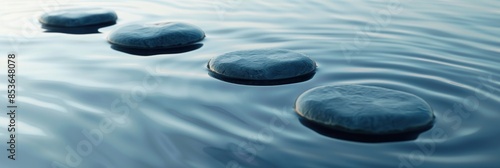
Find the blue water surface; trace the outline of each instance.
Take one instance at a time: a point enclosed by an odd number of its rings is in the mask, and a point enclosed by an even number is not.
[[[0,116],[0,160],[2,167],[28,168],[61,167],[129,168],[138,167],[215,167],[238,168],[267,167],[500,167],[500,132],[498,128],[500,100],[500,2],[492,0],[419,1],[401,0],[340,1],[332,0],[284,0],[262,1],[229,0],[207,1],[197,0],[151,1],[82,1],[74,0],[34,1],[0,1],[0,38],[1,68],[0,90],[3,110],[7,104],[6,54],[10,52],[18,53],[17,96],[18,105],[15,162],[7,159],[8,137],[7,126],[10,118],[2,112]],[[310,88],[332,84],[358,84],[384,87],[414,94],[429,102],[437,116],[433,127],[412,140],[373,143],[354,141],[326,136],[304,125],[294,112],[293,105],[299,95]],[[283,48],[307,54],[318,63],[318,70],[312,79],[304,82],[283,85],[263,86],[244,85],[225,82],[209,76],[206,66],[209,59],[226,52],[262,48]],[[207,35],[201,46],[187,52],[129,53],[114,49],[105,40],[111,31],[124,24],[157,21],[175,21],[191,23],[203,29]],[[93,6],[115,10],[119,18],[116,24],[88,33],[62,33],[47,31],[36,19],[43,12],[65,7],[89,7]]]

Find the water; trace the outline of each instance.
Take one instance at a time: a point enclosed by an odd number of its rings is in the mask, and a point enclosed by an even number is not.
[[[18,123],[16,161],[7,160],[7,114],[0,115],[1,157],[2,167],[69,167],[232,167],[499,167],[500,148],[498,127],[500,98],[500,57],[499,2],[490,0],[474,1],[400,1],[400,10],[388,8],[388,1],[288,1],[284,0],[268,1],[181,1],[157,2],[131,1],[111,2],[113,1],[59,1],[59,6],[99,6],[115,10],[120,17],[116,25],[99,29],[100,33],[86,34],[45,33],[33,16],[56,7],[52,1],[35,1],[1,2],[0,52],[16,51],[18,55]],[[436,122],[433,128],[421,134],[415,140],[375,143],[353,141],[325,136],[302,124],[293,110],[295,98],[307,89],[328,84],[358,84],[378,86],[412,93],[425,99],[435,110]],[[318,71],[312,79],[300,83],[272,86],[253,86],[234,84],[217,80],[208,75],[206,64],[210,58],[230,51],[260,48],[283,48],[305,53],[318,62]],[[180,21],[195,24],[206,31],[207,37],[201,45],[188,52],[134,55],[112,49],[106,41],[106,36],[118,26],[139,21]],[[103,141],[92,144],[82,131],[102,132]],[[80,153],[80,159],[68,154],[67,147]],[[6,87],[1,87],[2,102],[6,102]],[[100,129],[100,122],[111,124],[111,129]],[[0,64],[6,65],[7,59],[3,56]],[[70,155],[70,164],[65,159]],[[6,73],[3,65],[2,76]]]

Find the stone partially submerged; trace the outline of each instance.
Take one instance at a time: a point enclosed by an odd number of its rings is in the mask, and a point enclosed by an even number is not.
[[[210,71],[226,78],[248,80],[265,81],[280,80],[298,77],[314,73],[316,67],[316,63],[308,57],[303,54],[288,50],[278,49],[262,49],[258,50],[246,50],[227,53],[216,57],[210,60],[208,64],[208,67]]]
[[[58,10],[45,13],[39,17],[39,21],[44,25],[48,26],[63,27],[79,27],[96,25],[116,22],[117,16],[115,12],[111,10],[99,8],[69,8],[67,9]]]
[[[196,26],[189,24],[185,23],[173,22],[159,22],[161,23],[139,24],[133,24],[121,27],[114,31],[109,35],[108,40],[111,44],[116,45],[120,47],[140,49],[164,49],[188,46],[188,45],[192,45],[204,39],[206,34],[201,29]]]
[[[298,114],[309,121],[337,130],[353,133],[368,134],[393,134],[402,133],[419,130],[427,128],[433,124],[434,116],[432,109],[424,100],[414,95],[399,91],[372,86],[352,85],[343,85],[339,86],[326,86],[318,87],[308,90],[298,97],[295,104],[295,109]]]

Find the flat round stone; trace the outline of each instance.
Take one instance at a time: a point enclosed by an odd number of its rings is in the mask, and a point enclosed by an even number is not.
[[[162,23],[138,24],[133,24],[121,27],[111,33],[108,37],[108,41],[112,44],[122,47],[130,48],[147,49],[165,49],[170,48],[181,47],[191,45],[204,39],[206,34],[199,27],[189,24],[185,23],[173,22],[160,22]]]
[[[298,97],[295,104],[295,110],[299,115],[312,122],[334,129],[352,133],[371,134],[392,134],[409,132],[425,128],[433,124],[434,115],[430,106],[422,99],[414,95],[399,91],[372,86],[352,85],[341,85],[339,86],[323,86],[314,88],[307,91]]]
[[[231,52],[218,56],[210,60],[207,67],[213,72],[217,74],[228,78],[248,80],[279,80],[297,77],[309,74],[314,72],[316,68],[316,63],[308,57],[303,54],[283,49],[262,49],[258,50],[247,50]]]
[[[70,9],[65,9],[53,11],[44,14],[39,17],[39,21],[44,25],[61,27],[78,27],[95,25],[109,23],[117,21],[117,16],[114,11],[100,8],[68,8]]]

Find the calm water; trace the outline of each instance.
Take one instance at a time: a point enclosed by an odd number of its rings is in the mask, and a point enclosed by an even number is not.
[[[18,53],[18,124],[16,161],[7,160],[8,116],[3,113],[0,117],[1,161],[2,167],[100,167],[117,168],[140,167],[225,167],[229,168],[274,167],[500,167],[500,131],[497,124],[500,119],[500,28],[500,2],[492,0],[467,1],[401,1],[400,8],[388,8],[389,1],[328,1],[324,0],[296,1],[279,0],[267,1],[224,0],[216,1],[189,1],[183,0],[163,2],[125,1],[115,2],[59,0],[59,6],[100,6],[115,10],[119,16],[118,25],[102,28],[98,33],[81,35],[45,32],[36,21],[36,16],[45,10],[55,9],[53,1],[37,1],[1,2],[0,52],[6,55],[0,59],[4,78],[7,52],[14,51]],[[358,84],[378,86],[404,91],[420,96],[431,104],[436,114],[436,125],[413,140],[393,142],[371,143],[334,138],[320,134],[301,123],[293,111],[294,100],[305,90],[327,84]],[[312,79],[301,83],[273,86],[253,86],[233,84],[214,79],[207,74],[206,63],[211,58],[229,51],[260,48],[283,48],[305,53],[318,62],[318,71]],[[108,33],[120,25],[144,21],[181,21],[197,25],[206,31],[207,37],[199,48],[190,52],[141,56],[129,54],[112,49],[106,41]],[[2,109],[6,104],[6,80],[1,79]],[[77,158],[67,150],[76,150],[81,158]],[[111,125],[110,129],[101,129],[102,123]],[[90,139],[83,132],[92,131]],[[102,142],[96,134],[97,129],[102,136]]]

